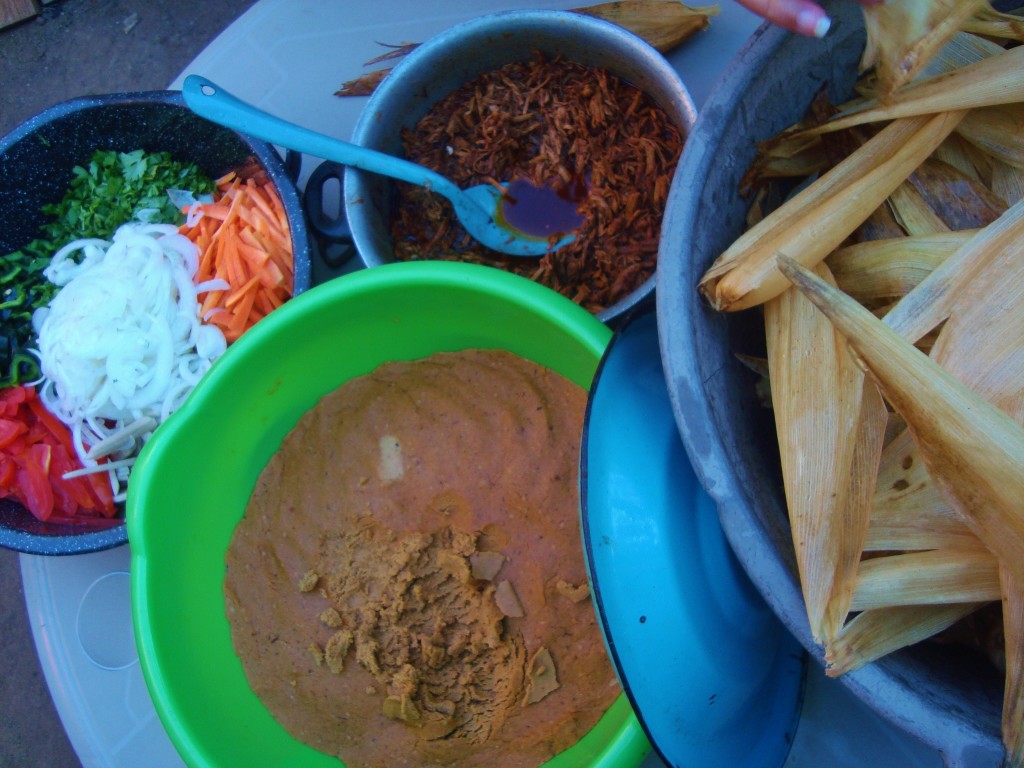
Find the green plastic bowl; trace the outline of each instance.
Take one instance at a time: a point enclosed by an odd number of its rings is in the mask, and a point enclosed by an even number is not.
[[[436,352],[472,348],[502,348],[546,366],[588,389],[611,332],[589,313],[556,293],[527,280],[489,267],[457,263],[417,262],[391,264],[338,278],[303,293],[264,320],[232,346],[203,379],[183,407],[164,423],[145,447],[133,471],[127,504],[128,537],[131,548],[131,599],[136,640],[142,670],[159,717],[182,758],[191,766],[338,766],[340,761],[301,743],[280,726],[250,688],[232,644],[222,590],[227,548],[260,472],[300,417],[328,392],[387,361],[417,359]],[[545,764],[550,768],[626,768],[640,764],[651,747],[625,697],[621,695],[586,737]]]

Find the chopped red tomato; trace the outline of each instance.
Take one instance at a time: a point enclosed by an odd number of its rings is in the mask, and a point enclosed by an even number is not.
[[[73,524],[106,522],[117,513],[107,478],[103,473],[67,478],[65,473],[81,468],[69,429],[44,407],[32,387],[18,386],[0,390],[0,498],[10,498],[19,502],[40,520]]]

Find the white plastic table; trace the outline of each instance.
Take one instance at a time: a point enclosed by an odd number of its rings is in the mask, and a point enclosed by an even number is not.
[[[157,717],[143,678],[134,644],[129,597],[130,549],[127,545],[95,554],[58,557],[21,555],[20,562],[26,603],[36,649],[51,694],[68,737],[85,768],[177,767],[184,765]],[[421,41],[451,25],[487,11],[521,8],[567,9],[582,3],[512,0],[480,3],[467,0],[383,0],[375,3],[310,0],[261,0],[213,41],[170,86],[176,88],[187,73],[205,75],[247,101],[309,128],[348,139],[366,99],[333,96],[341,83],[363,72],[363,63],[383,52],[379,44]],[[809,671],[803,712],[785,768],[832,768],[941,766],[940,757],[895,729],[816,667]],[[699,109],[721,73],[760,21],[730,0],[721,0],[720,13],[707,30],[670,55]],[[301,187],[317,162],[305,157],[299,181]],[[643,768],[662,768],[663,764],[653,752]],[[314,280],[332,276],[319,265],[314,268]]]

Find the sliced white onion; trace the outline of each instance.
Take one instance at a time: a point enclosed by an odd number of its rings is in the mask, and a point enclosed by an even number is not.
[[[46,277],[63,285],[46,310],[37,314],[39,354],[43,376],[39,392],[44,405],[70,426],[78,455],[86,469],[97,465],[97,455],[88,447],[103,445],[115,498],[122,496],[132,460],[154,428],[178,408],[203,374],[227,347],[221,329],[201,323],[194,276],[198,266],[198,249],[172,225],[153,223],[129,223],[118,229],[110,242],[93,240],[75,241],[58,251]],[[83,258],[79,264],[70,256],[81,251]]]

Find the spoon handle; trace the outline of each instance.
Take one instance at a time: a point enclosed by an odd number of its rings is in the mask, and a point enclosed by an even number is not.
[[[452,200],[462,195],[462,191],[448,179],[415,163],[322,134],[271,115],[239,99],[211,81],[199,75],[189,75],[183,83],[182,92],[187,106],[197,115],[218,124],[283,147],[318,157],[429,188]]]

